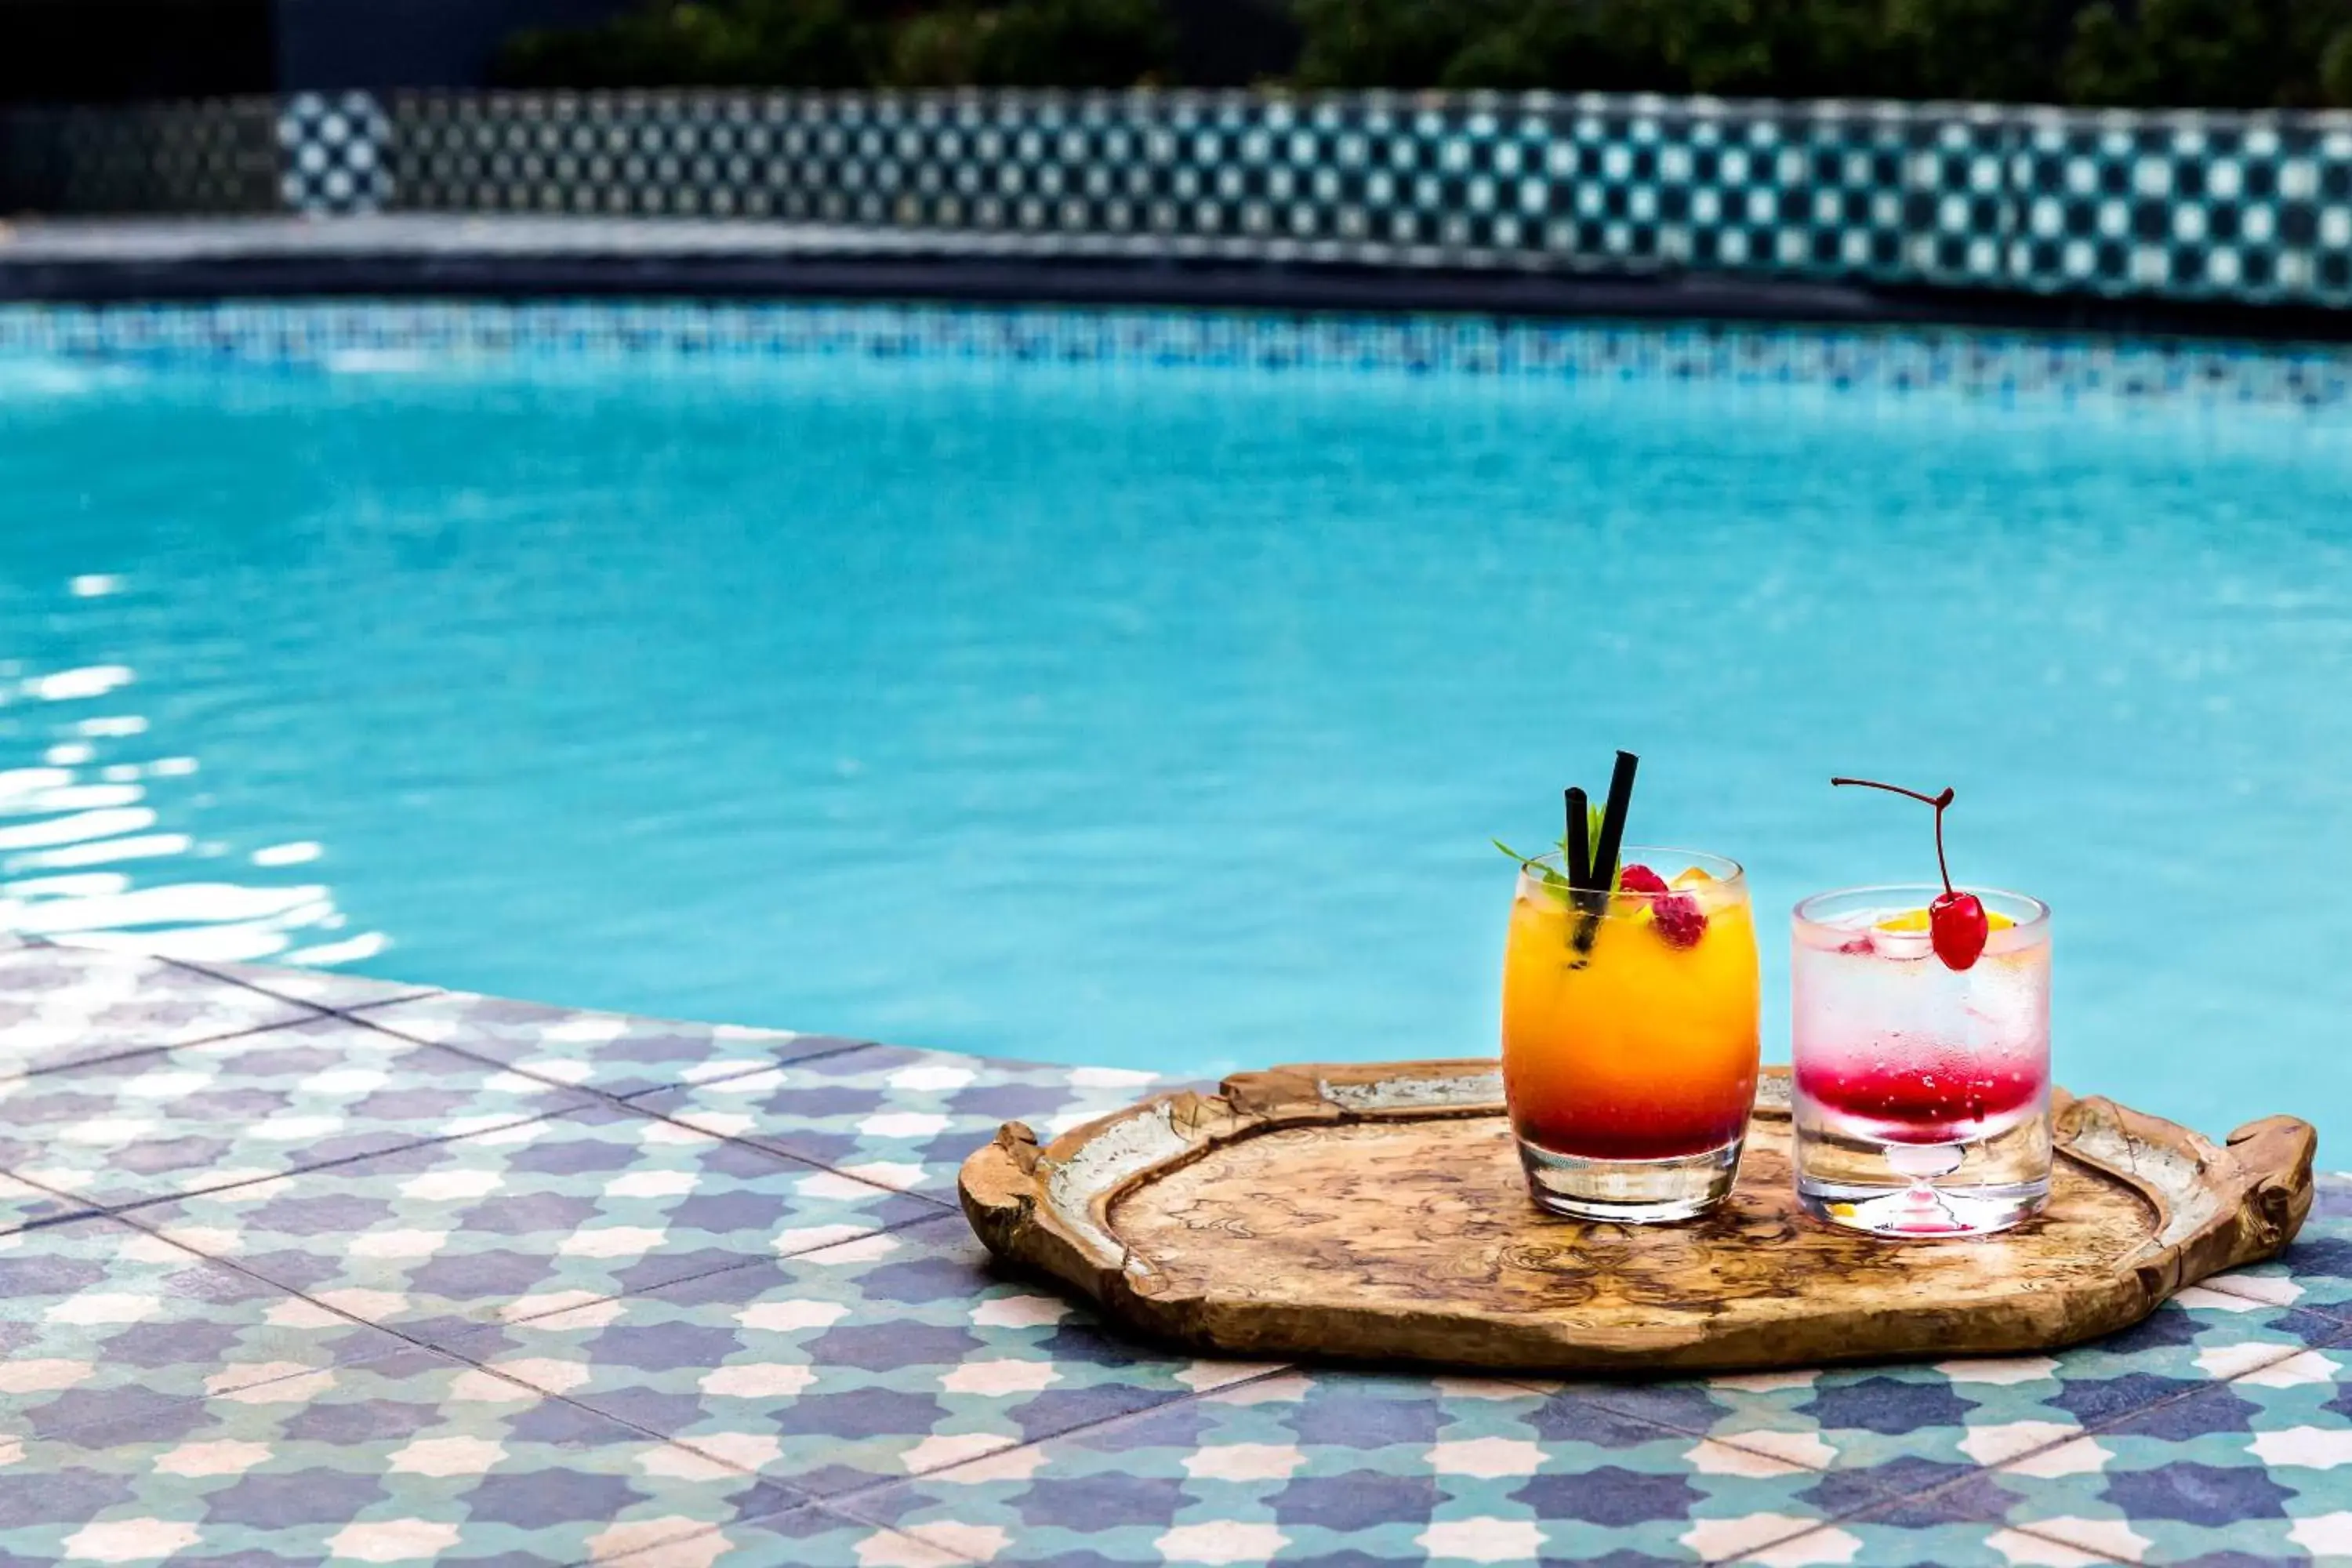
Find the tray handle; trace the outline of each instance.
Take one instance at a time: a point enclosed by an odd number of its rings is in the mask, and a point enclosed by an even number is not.
[[[2313,1173],[2317,1135],[2311,1123],[2292,1116],[2273,1115],[2242,1125],[2229,1134],[2225,1143],[2249,1179],[2239,1203],[2238,1225],[2244,1261],[2273,1256],[2293,1240],[2307,1215],[2315,1198]]]
[[[2191,1134],[2189,1147],[2203,1150],[2194,1167],[2195,1182],[2184,1190],[2164,1191],[2174,1184],[2095,1159],[2092,1161],[2142,1189],[2168,1217],[2166,1230],[2150,1245],[2156,1249],[2135,1268],[2140,1288],[2153,1303],[2211,1275],[2275,1258],[2292,1243],[2314,1204],[2313,1163],[2316,1146],[2316,1130],[2298,1118],[2278,1115],[2244,1124],[2229,1135],[2222,1149]],[[2139,1113],[2079,1100],[2075,1103],[2127,1124],[2152,1121]]]
[[[1001,1254],[1009,1250],[1013,1237],[1033,1215],[1040,1191],[1035,1171],[1042,1152],[1035,1132],[1024,1122],[1010,1121],[1003,1123],[992,1141],[968,1156],[961,1170],[959,1186],[962,1206],[976,1233],[992,1250]]]

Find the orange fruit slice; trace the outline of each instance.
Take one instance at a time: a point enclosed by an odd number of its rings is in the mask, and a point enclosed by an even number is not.
[[[1875,923],[1875,929],[1891,932],[1927,933],[1932,930],[1930,911],[1923,907],[1881,920]],[[2016,924],[2013,920],[1996,911],[1986,910],[1989,931],[2009,930]]]

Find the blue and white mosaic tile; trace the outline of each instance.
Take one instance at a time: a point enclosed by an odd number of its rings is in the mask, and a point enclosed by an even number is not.
[[[401,95],[389,110],[400,205],[424,210],[774,217],[827,224],[1150,240],[1166,253],[1373,265],[1712,272],[2174,299],[2352,304],[2352,116],[2090,110],[1986,105],[1732,101],[1616,95],[1174,93],[663,93]]]
[[[390,120],[374,94],[355,91],[331,95],[308,93],[292,96],[279,106],[276,129],[281,157],[280,196],[288,210],[320,216],[378,211],[391,200],[393,190],[388,153],[392,132]]]
[[[1831,1516],[1813,1495],[1819,1478],[1801,1467],[1738,1451],[1619,1410],[1604,1399],[1496,1382],[1297,1371],[1209,1392],[1200,1398],[977,1459],[842,1502],[845,1510],[982,1560],[1125,1563],[1283,1561],[1417,1563],[1433,1560],[1682,1563],[1751,1550],[1812,1528]]]
[[[2049,1355],[1642,1383],[1430,1376],[1206,1360],[1129,1338],[1038,1283],[998,1269],[951,1207],[956,1163],[1008,1118],[1055,1131],[1150,1088],[1134,1076],[863,1045],[656,1023],[458,996],[324,993],[261,967],[227,978],[136,961],[109,971],[100,1057],[42,1058],[73,1032],[37,1007],[0,1016],[0,1047],[24,1059],[0,1115],[0,1562],[633,1563],[644,1568],[995,1563],[2051,1563],[2331,1561],[2352,1549],[2352,1182],[2328,1177],[2305,1234],[2282,1262],[2209,1280],[2123,1335]],[[31,945],[3,953],[19,995],[88,988],[99,955]]]
[[[432,1561],[520,1564],[578,1563],[693,1533],[744,1511],[774,1511],[787,1501],[742,1471],[711,1463],[587,1411],[426,1349],[405,1347],[299,1381],[257,1387],[22,1446],[17,1464],[44,1478],[40,1487],[14,1486],[0,1510],[0,1552],[21,1561],[205,1561],[298,1564]]]
[[[1160,1085],[1152,1074],[1133,1069],[1074,1068],[992,1060],[949,1053],[875,1047],[642,1097],[633,1103],[691,1127],[812,1162],[879,1185],[953,1201],[961,1162],[1009,1120],[1023,1120],[1045,1139],[1120,1108]]]
[[[7,1080],[102,1058],[247,1033],[319,1016],[310,1006],[155,959],[114,952],[38,946],[0,947],[0,1095]]]
[[[971,236],[1019,235],[1169,255],[1374,266],[1725,274],[2118,298],[2352,306],[2352,115],[2184,110],[2084,110],[1974,104],[1734,101],[1614,95],[1007,91],[924,94],[698,91],[538,94],[338,94],[112,110],[17,111],[11,122],[19,162],[43,211],[248,211],[271,205],[310,214],[408,210],[767,219]]]
[[[400,1349],[399,1338],[296,1298],[251,1276],[110,1218],[94,1216],[0,1237],[0,1444],[12,1436],[47,1436],[103,1421],[140,1416],[205,1396],[237,1404],[247,1389],[272,1385],[257,1401],[298,1400],[331,1380],[327,1370],[344,1361]]]
[[[639,1112],[597,1105],[124,1212],[131,1223],[356,1318],[421,1336],[480,1322],[518,1321],[705,1274],[808,1251],[942,1214],[941,1205]]]
[[[833,1244],[757,1267],[716,1273],[435,1342],[507,1374],[818,1497],[852,1493],[1267,1375],[1277,1369],[1249,1363],[1199,1360],[1123,1340],[1052,1294],[996,1273],[960,1215],[937,1212],[929,1221]]]
[[[488,1131],[582,1106],[590,1097],[551,1082],[334,1016],[163,1050],[123,1056],[0,1081],[0,1167],[43,1188],[101,1206],[119,1206],[248,1182],[436,1140]]]
[[[1517,321],[1477,318],[1301,316],[1241,312],[966,308],[852,304],[723,304],[676,301],[635,304],[228,303],[209,307],[0,307],[0,353],[130,363],[430,373],[624,357],[655,365],[811,359],[940,360],[1349,374],[1479,375],[1538,381],[1706,382],[1766,388],[1813,387],[1866,395],[1937,395],[2121,408],[2154,404],[2336,414],[2352,405],[2352,349],[2328,345],[2270,346],[1928,330],[1856,330]]]
[[[447,993],[365,1008],[364,1018],[376,1026],[417,1040],[451,1046],[535,1076],[623,1097],[756,1072],[788,1061],[856,1049],[867,1042],[830,1036],[722,1025],[702,1025],[557,1008],[464,993]]]
[[[29,1226],[94,1212],[89,1205],[66,1197],[12,1176],[0,1174],[0,1246],[12,1245],[5,1239],[13,1232]]]
[[[76,214],[260,214],[280,210],[278,105],[258,98],[102,105],[12,105],[0,108],[0,208]]]
[[[332,970],[204,960],[174,959],[177,967],[234,982],[248,988],[317,1009],[342,1013],[437,994],[437,987],[353,974]]]

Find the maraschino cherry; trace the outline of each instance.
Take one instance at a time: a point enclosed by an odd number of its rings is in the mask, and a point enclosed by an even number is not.
[[[1832,784],[1867,787],[1896,794],[1931,805],[1935,810],[1936,840],[1939,868],[1945,889],[1928,907],[1932,947],[1939,958],[1950,970],[1964,971],[1971,967],[1981,955],[1989,936],[1989,920],[1979,897],[1954,889],[1946,863],[1942,826],[1944,812],[1953,801],[1955,792],[1948,785],[1937,796],[1890,784],[1859,778],[1834,777]]]

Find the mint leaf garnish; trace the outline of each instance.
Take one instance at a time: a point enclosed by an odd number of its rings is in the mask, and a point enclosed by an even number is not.
[[[1537,857],[1523,854],[1502,842],[1499,838],[1490,838],[1490,842],[1501,852],[1520,864],[1522,869],[1535,874],[1549,887],[1565,889],[1570,886],[1566,878],[1549,867],[1540,864]]]

